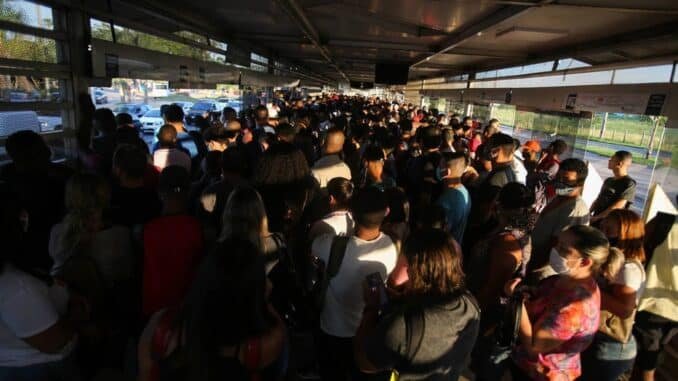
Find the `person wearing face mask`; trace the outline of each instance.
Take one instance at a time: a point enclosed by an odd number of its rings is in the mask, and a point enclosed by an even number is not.
[[[467,166],[467,160],[465,154],[458,152],[453,153],[443,153],[437,170],[436,177],[442,182],[444,189],[437,200],[437,204],[445,211],[446,219],[449,232],[457,242],[462,242],[467,222],[471,208],[471,199],[468,191],[462,183],[462,176]]]
[[[623,254],[619,249],[611,248],[605,235],[597,229],[583,225],[576,225],[568,228],[558,236],[558,245],[550,251],[549,264],[557,274],[542,281],[529,297],[523,301],[519,328],[519,344],[512,350],[513,380],[575,380],[582,374],[580,357],[580,353],[590,345],[599,326],[601,302],[601,294],[596,281],[596,276],[601,276],[607,279],[614,279],[623,263]],[[514,279],[506,283],[505,293],[511,297],[515,293],[523,293],[520,289],[515,291],[521,279]]]
[[[496,133],[489,138],[487,145],[488,152],[491,160],[492,166],[491,172],[489,173],[482,186],[490,186],[500,188],[511,182],[519,181],[516,172],[513,170],[512,165],[514,159],[515,145],[513,138],[511,136],[501,133]]]
[[[625,372],[632,368],[637,351],[637,343],[632,333],[632,329],[638,304],[645,287],[646,279],[644,267],[645,257],[644,243],[645,229],[643,221],[635,212],[628,210],[614,210],[601,221],[600,228],[608,238],[611,245],[618,248],[623,252],[625,260],[623,266],[615,278],[611,280],[603,278],[597,279],[601,290],[601,307],[603,311],[600,327],[591,346],[582,356],[583,381],[615,381]]]
[[[565,159],[560,165],[560,168],[554,182],[554,186],[556,190],[556,197],[547,204],[540,215],[532,234],[532,250],[533,256],[529,268],[532,278],[539,280],[554,274],[548,265],[549,253],[561,231],[568,226],[575,225],[588,225],[590,217],[588,207],[582,198],[583,186],[588,174],[587,165],[581,159]]]

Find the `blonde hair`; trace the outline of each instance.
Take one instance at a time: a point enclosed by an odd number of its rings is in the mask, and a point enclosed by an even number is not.
[[[243,186],[239,186],[232,191],[225,206],[222,219],[222,229],[219,240],[223,241],[232,237],[246,237],[261,250],[262,248],[261,235],[268,232],[268,221],[264,204],[260,195],[254,188]]]
[[[110,189],[108,184],[105,179],[97,175],[91,174],[75,174],[68,182],[65,189],[65,204],[67,212],[63,220],[65,230],[63,241],[65,249],[73,250],[89,243],[93,237],[100,222],[103,209],[109,204],[110,198]]]
[[[577,225],[567,228],[565,231],[573,235],[575,239],[572,246],[584,257],[591,259],[592,263],[591,270],[594,274],[599,274],[609,280],[614,279],[624,264],[625,258],[623,252],[617,248],[611,247],[608,240],[600,230],[586,225]]]

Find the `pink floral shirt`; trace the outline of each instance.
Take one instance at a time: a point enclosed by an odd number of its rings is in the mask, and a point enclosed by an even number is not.
[[[558,289],[556,283],[560,276],[554,276],[544,280],[539,286],[537,295],[526,302],[526,308],[533,327],[540,327],[549,331],[552,336],[564,341],[560,346],[547,353],[540,353],[536,356],[532,356],[520,345],[514,349],[513,356],[515,363],[535,380],[547,380],[551,381],[574,380],[581,375],[580,353],[590,345],[599,326],[600,306],[600,292],[594,279],[590,279],[587,283],[573,289]]]

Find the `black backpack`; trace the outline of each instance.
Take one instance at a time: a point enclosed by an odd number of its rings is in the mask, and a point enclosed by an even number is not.
[[[338,273],[345,254],[349,238],[346,236],[335,236],[332,241],[327,265],[317,258],[313,258],[312,271],[315,275],[315,280],[310,291],[311,297],[311,302],[315,310],[318,315],[322,312],[326,296],[330,282]]]

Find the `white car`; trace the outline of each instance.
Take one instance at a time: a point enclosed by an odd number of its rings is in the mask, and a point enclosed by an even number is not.
[[[160,109],[151,109],[143,115],[140,119],[141,124],[143,133],[151,133],[155,134],[160,127],[164,124],[164,120],[161,115]]]
[[[222,112],[224,108],[229,106],[230,100],[226,98],[219,98],[213,101],[215,102],[217,111],[220,113]]]
[[[185,114],[190,110],[194,103],[192,102],[179,101],[173,103],[181,107],[182,107],[183,110]]]

